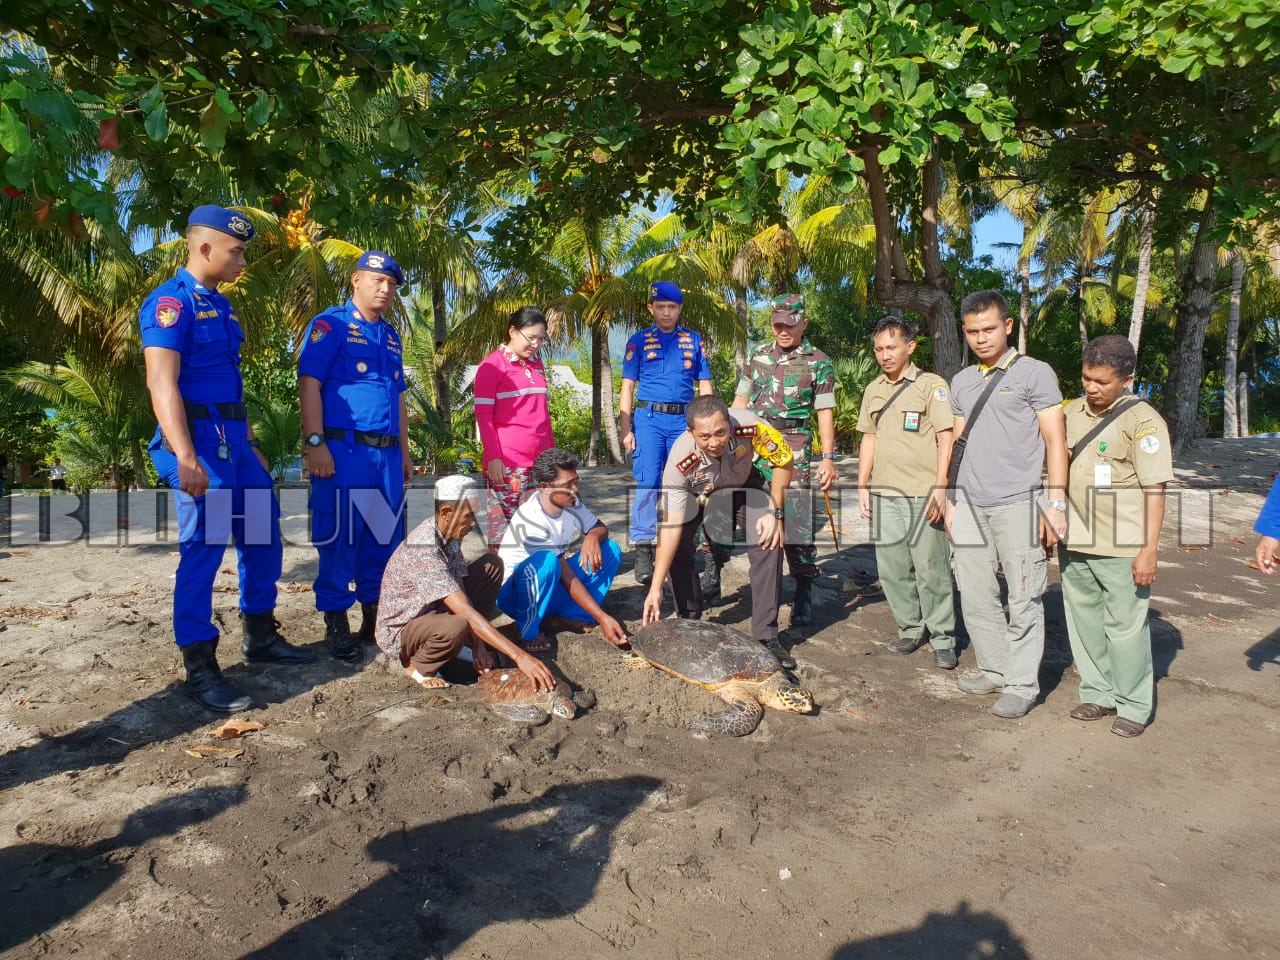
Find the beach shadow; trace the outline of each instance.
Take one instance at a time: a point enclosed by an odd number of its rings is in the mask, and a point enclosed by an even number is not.
[[[893,933],[845,944],[833,954],[831,960],[953,960],[1031,960],[1031,954],[1003,919],[992,913],[971,911],[967,902],[961,902],[952,913],[928,913],[918,926]]]
[[[1280,666],[1280,628],[1268,636],[1259,641],[1245,651],[1245,656],[1249,669],[1255,672],[1260,672],[1265,664],[1270,664]]]
[[[1172,623],[1165,619],[1161,611],[1152,606],[1149,610],[1149,620],[1151,633],[1154,674],[1156,681],[1162,680],[1168,676],[1171,667],[1178,654],[1185,647],[1181,631]]]
[[[34,744],[0,755],[0,789],[7,789],[62,773],[121,762],[136,749],[189,734],[200,729],[217,725],[225,716],[201,708],[185,695],[180,679],[97,720],[69,732],[46,736]],[[279,704],[353,672],[330,658],[322,645],[318,645],[316,662],[300,666],[246,664],[232,661],[239,653],[239,635],[223,638],[219,658],[225,677],[253,698],[253,707],[259,709]],[[168,672],[167,660],[157,670]]]
[[[650,777],[631,777],[554,787],[532,800],[395,831],[368,844],[369,857],[389,865],[389,873],[322,915],[289,930],[273,942],[245,956],[243,960],[274,958],[358,956],[365,960],[447,956],[484,928],[499,923],[530,923],[573,915],[592,901],[610,854],[615,830],[661,782]]]
[[[245,787],[201,787],[177,796],[165,798],[131,814],[118,834],[87,846],[34,843],[27,843],[0,849],[0,875],[6,884],[6,895],[0,899],[0,952],[40,935],[77,914],[113,886],[124,872],[127,857],[111,856],[155,838],[172,835],[189,826],[209,820],[245,799]],[[23,823],[16,828],[21,836]]]

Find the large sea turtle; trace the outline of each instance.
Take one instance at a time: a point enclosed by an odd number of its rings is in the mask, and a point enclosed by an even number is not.
[[[701,715],[694,723],[694,731],[701,735],[725,734],[740,737],[751,733],[759,724],[766,707],[808,714],[814,706],[812,695],[789,679],[775,656],[762,644],[733,629],[717,624],[685,619],[667,619],[644,627],[630,639],[634,653],[627,657],[627,664],[634,667],[655,667],[675,677],[718,694],[730,706],[726,711]]]
[[[546,722],[552,715],[568,719],[575,717],[577,708],[569,686],[558,678],[555,687],[547,691],[538,691],[527,675],[516,668],[492,669],[480,675],[478,683],[482,701],[501,717],[517,722],[540,724]]]

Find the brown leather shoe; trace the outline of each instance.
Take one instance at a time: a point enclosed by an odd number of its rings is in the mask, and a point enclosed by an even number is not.
[[[1094,703],[1081,703],[1070,712],[1069,716],[1074,719],[1086,721],[1097,720],[1116,715],[1116,709],[1104,707]]]
[[[1117,717],[1114,721],[1111,727],[1111,732],[1119,736],[1127,738],[1137,737],[1143,734],[1146,728],[1146,724],[1137,723],[1122,717]]]

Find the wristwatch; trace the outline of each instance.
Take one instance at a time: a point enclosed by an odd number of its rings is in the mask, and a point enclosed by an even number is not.
[[[261,447],[260,441],[256,438],[248,440],[248,445],[253,448],[260,449]]]
[[[835,453],[821,453],[821,459],[826,460],[834,461],[835,457]]]
[[[780,508],[778,509],[774,509],[773,514],[774,518],[778,520],[784,520],[785,510]]]
[[[1045,503],[1049,508],[1059,512],[1065,513],[1067,509],[1067,505],[1066,501],[1053,500],[1049,500]]]
[[[317,447],[324,443],[324,437],[321,433],[313,432],[306,436],[306,442],[309,447]]]

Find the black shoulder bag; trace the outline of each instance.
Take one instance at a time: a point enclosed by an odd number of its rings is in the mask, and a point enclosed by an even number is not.
[[[957,485],[958,475],[970,434],[977,419],[1004,375],[1022,355],[1017,355],[1007,367],[996,369],[966,422],[965,427],[960,436],[955,440],[952,450],[948,474],[948,488],[954,492]]]
[[[902,384],[888,399],[881,409],[872,415],[873,422],[878,426],[878,421],[899,397],[914,381],[905,380]]]

